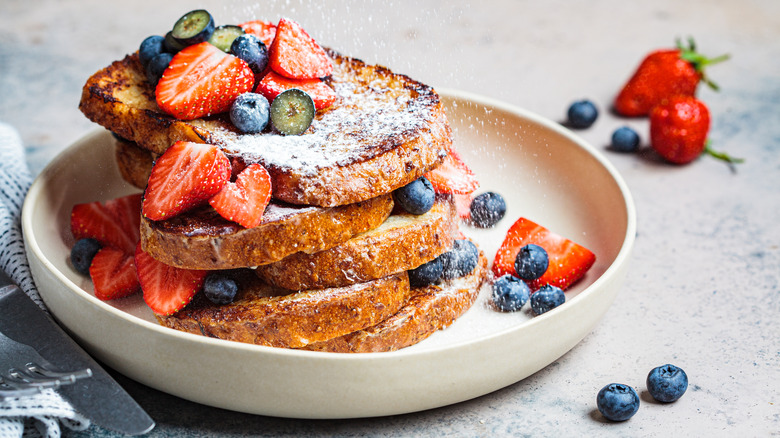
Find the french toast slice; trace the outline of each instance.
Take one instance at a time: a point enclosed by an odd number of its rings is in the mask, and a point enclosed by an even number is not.
[[[232,272],[239,285],[239,292],[232,304],[216,305],[199,293],[185,309],[171,316],[156,316],[161,325],[186,332],[222,339],[253,344],[287,348],[299,348],[315,342],[319,342],[375,325],[396,313],[408,300],[410,293],[408,274],[403,272],[379,279],[340,288],[333,288],[295,292],[283,290],[266,285],[253,273],[241,270]]]
[[[396,350],[416,344],[439,330],[446,328],[467,311],[475,303],[480,290],[488,275],[487,259],[481,250],[477,267],[468,275],[423,287],[413,288],[409,300],[396,314],[371,327],[327,340],[311,343],[302,348],[309,350],[344,353],[384,352]]]
[[[382,224],[394,209],[391,195],[383,195],[362,202],[334,207],[298,206],[272,201],[267,207],[261,224],[249,230],[222,217],[211,208],[207,206],[164,221],[152,221],[146,218],[141,219],[141,239],[143,249],[157,260],[177,268],[215,270],[256,266],[281,260],[288,256],[299,252],[310,253],[324,250],[342,243],[359,233],[373,229]],[[144,190],[153,164],[153,154],[127,141],[116,140],[116,161],[123,179]]]
[[[418,178],[441,163],[452,142],[451,130],[438,95],[431,87],[377,65],[371,65],[327,50],[334,66],[333,74],[325,80],[336,92],[336,100],[329,108],[319,111],[309,129],[301,136],[284,136],[272,131],[251,135],[239,134],[225,114],[188,121],[178,120],[163,112],[156,104],[154,88],[147,80],[136,52],[91,75],[83,88],[79,108],[88,118],[124,138],[155,154],[160,154],[177,140],[216,144],[233,160],[262,164],[271,174],[274,198],[292,204],[334,206],[355,203],[385,194]]]
[[[416,268],[445,252],[452,246],[454,230],[458,228],[458,219],[451,196],[438,196],[431,210],[421,215],[408,214],[399,208],[378,227],[355,236],[343,243],[332,248],[311,254],[299,252],[274,263],[257,267],[256,273],[267,282],[286,289],[301,290],[329,287],[337,287],[377,279],[391,274]]]

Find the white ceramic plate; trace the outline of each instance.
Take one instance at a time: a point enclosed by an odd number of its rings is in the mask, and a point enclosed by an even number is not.
[[[611,304],[623,280],[635,234],[635,211],[629,192],[617,172],[596,150],[559,125],[512,106],[473,95],[452,91],[442,93],[455,136],[456,146],[482,183],[480,191],[491,190],[501,193],[509,203],[506,216],[494,230],[464,229],[492,259],[509,225],[523,215],[592,249],[598,260],[587,276],[568,292],[566,304],[535,318],[528,309],[509,314],[496,312],[487,305],[489,290],[484,288],[476,305],[453,325],[417,345],[393,353],[339,354],[277,349],[218,340],[180,332],[159,326],[139,296],[107,303],[94,298],[90,280],[76,273],[66,261],[73,241],[69,231],[69,214],[73,204],[113,198],[137,191],[121,180],[113,158],[113,138],[102,129],[86,136],[57,156],[35,180],[24,204],[22,221],[27,251],[34,279],[44,300],[55,317],[91,354],[115,370],[150,387],[190,400],[230,410],[274,416],[306,418],[348,418],[399,414],[443,406],[479,396],[519,381],[556,360],[589,333]]]

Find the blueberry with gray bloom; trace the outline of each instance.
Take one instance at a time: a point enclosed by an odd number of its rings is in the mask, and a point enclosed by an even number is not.
[[[504,199],[500,194],[493,192],[486,192],[479,195],[472,200],[470,207],[470,218],[472,223],[476,226],[482,228],[488,228],[493,226],[504,217],[506,210],[506,203]]]
[[[84,275],[89,275],[89,268],[94,257],[101,248],[101,244],[97,240],[90,238],[82,238],[75,243],[71,250],[70,259],[72,264],[76,271]]]
[[[255,74],[257,78],[260,78],[260,74],[265,70],[268,64],[268,53],[266,45],[256,36],[251,34],[243,34],[234,39],[230,47],[230,53],[246,62]]]
[[[668,403],[676,401],[686,392],[688,385],[688,381],[687,374],[680,368],[671,364],[668,364],[654,368],[648,375],[646,381],[647,388],[652,397],[661,402]]]
[[[270,106],[267,99],[262,94],[248,92],[241,95],[237,98],[231,107],[230,112],[230,117],[231,121],[237,129],[243,133],[251,134],[261,132],[268,125]]]
[[[514,266],[518,277],[528,281],[534,280],[542,276],[546,271],[549,265],[549,258],[545,249],[538,245],[534,244],[527,244],[520,249],[516,257]]]
[[[612,383],[602,388],[597,395],[597,408],[604,417],[612,421],[625,421],[631,418],[638,410],[640,403],[639,397],[635,390],[630,386],[618,383]]]
[[[214,273],[207,276],[203,285],[203,291],[206,297],[215,304],[228,304],[232,302],[237,294],[238,288],[237,283],[232,279],[223,274]]]
[[[536,315],[540,315],[549,311],[559,306],[565,302],[565,294],[561,288],[549,284],[543,286],[531,295],[530,299],[532,310]]]
[[[394,200],[406,211],[415,215],[420,215],[429,211],[433,206],[435,199],[435,192],[433,186],[429,180],[425,177],[421,177],[402,187],[395,190],[393,194]]]
[[[509,274],[505,274],[493,282],[492,293],[492,299],[494,304],[499,310],[507,312],[513,312],[521,309],[529,299],[530,294],[530,290],[527,284],[519,278]]]
[[[443,263],[442,279],[450,279],[462,277],[470,273],[476,268],[479,258],[479,251],[472,241],[464,239],[459,239],[454,241],[452,249],[441,255]]]
[[[611,149],[620,152],[634,152],[639,148],[640,138],[636,131],[627,126],[623,126],[614,131],[611,138]]]

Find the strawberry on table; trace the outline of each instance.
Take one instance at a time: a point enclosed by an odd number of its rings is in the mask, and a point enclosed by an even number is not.
[[[73,207],[71,213],[71,231],[75,239],[90,238],[97,240],[101,245],[115,248],[132,254],[140,236],[139,231],[142,194],[134,194],[103,202],[95,202],[78,204]]]
[[[542,276],[527,283],[532,290],[537,290],[542,286],[548,284],[559,287],[564,290],[580,279],[595,262],[595,255],[588,249],[528,219],[521,217],[510,227],[504,240],[496,254],[492,270],[496,278],[509,274],[517,276],[514,265],[519,250],[526,245],[533,244],[540,246],[547,252],[549,263],[548,268]]]
[[[228,158],[217,146],[180,141],[167,149],[156,161],[150,175],[144,197],[142,209],[144,216],[152,220],[164,220],[205,202],[222,189],[223,185],[229,181],[231,170],[231,164]]]
[[[291,79],[270,71],[263,78],[259,83],[256,92],[264,95],[270,102],[284,91],[292,88],[296,88],[308,93],[312,99],[317,110],[329,107],[336,100],[336,93],[330,86],[318,79]]]
[[[138,278],[143,292],[143,299],[153,312],[159,315],[167,316],[177,312],[187,305],[201,288],[208,271],[182,269],[167,265],[155,259],[142,250],[140,243],[135,251],[135,261]]]
[[[652,148],[667,161],[678,164],[682,164],[690,162],[697,158],[705,149],[710,123],[710,116],[709,111],[705,104],[694,97],[688,96],[675,96],[666,102],[655,107],[650,115],[650,140]]]
[[[93,259],[89,269],[89,273],[93,283],[95,296],[101,300],[110,300],[125,297],[135,293],[141,289],[136,270],[133,253],[109,247],[105,247],[98,251]]]
[[[276,25],[270,22],[262,20],[255,20],[239,24],[239,25],[246,33],[255,35],[268,47],[270,47],[276,34]]]
[[[479,187],[479,183],[474,174],[459,155],[454,149],[450,149],[442,164],[425,175],[432,184],[436,193],[445,194],[458,194],[463,195],[472,193]]]
[[[251,228],[259,225],[266,207],[270,200],[272,191],[270,176],[264,167],[255,163],[248,166],[238,174],[235,183],[229,182],[224,185],[221,191],[212,197],[209,201],[210,205],[224,218],[237,223],[246,228]]]
[[[184,48],[175,55],[160,79],[155,90],[157,104],[162,110],[178,119],[189,120],[227,111],[238,96],[253,89],[254,83],[254,74],[246,62],[230,54],[224,52],[208,42],[204,42]]]
[[[330,76],[333,70],[333,66],[330,58],[322,48],[299,24],[291,20],[282,18],[277,25],[276,34],[269,50],[269,64],[272,70],[283,76],[294,79],[315,79]]]
[[[704,73],[705,66],[726,60],[729,55],[723,55],[711,59],[697,53],[694,41],[690,38],[689,45],[685,48],[678,40],[676,49],[665,49],[653,51],[644,58],[635,72],[621,90],[614,101],[614,107],[617,113],[624,116],[645,116],[649,114],[653,107],[674,95],[683,95],[694,96],[699,83],[703,81],[712,88],[717,90],[717,86],[706,77]]]

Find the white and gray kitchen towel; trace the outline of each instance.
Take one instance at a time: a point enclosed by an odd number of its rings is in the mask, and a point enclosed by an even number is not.
[[[7,124],[0,122],[0,268],[19,285],[22,290],[41,307],[46,310],[33,281],[25,253],[20,221],[23,201],[33,179],[25,160],[24,149],[20,136],[14,128]],[[79,413],[54,390],[49,389],[37,395],[14,398],[0,399],[0,438],[11,437],[59,437],[61,433],[61,426],[77,431],[88,429],[90,421]]]

